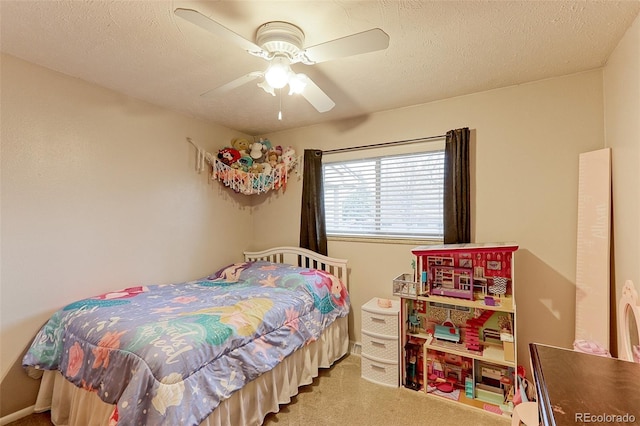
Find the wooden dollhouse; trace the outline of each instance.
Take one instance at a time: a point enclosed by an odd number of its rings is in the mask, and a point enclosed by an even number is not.
[[[415,256],[414,287],[424,291],[416,294],[401,294],[401,314],[404,326],[401,334],[404,350],[403,383],[405,387],[452,400],[477,408],[509,416],[512,408],[513,387],[517,365],[515,334],[515,298],[513,274],[514,264],[513,256],[518,247],[511,243],[465,244],[422,246],[414,248],[412,252]],[[421,369],[416,363],[425,362]],[[405,282],[409,276],[403,274]]]

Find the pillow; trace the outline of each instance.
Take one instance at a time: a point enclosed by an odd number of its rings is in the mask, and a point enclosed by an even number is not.
[[[217,281],[221,281],[229,283],[237,283],[239,280],[240,274],[252,264],[252,262],[242,262],[240,263],[235,263],[224,267],[219,270],[213,274],[207,277],[208,280]]]

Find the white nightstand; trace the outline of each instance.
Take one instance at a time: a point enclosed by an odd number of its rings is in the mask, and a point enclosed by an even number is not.
[[[362,320],[361,333],[362,347],[361,374],[362,378],[378,384],[394,387],[399,387],[399,319],[400,305],[399,301],[392,301],[392,306],[388,308],[383,308],[378,305],[378,298],[374,298],[362,306]]]

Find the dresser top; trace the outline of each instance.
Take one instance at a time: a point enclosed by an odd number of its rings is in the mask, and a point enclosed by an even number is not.
[[[581,423],[593,423],[598,416],[604,416],[605,421],[598,421],[599,424],[608,423],[614,424],[633,423],[640,418],[640,394],[637,387],[640,382],[640,365],[627,361],[593,355],[556,347],[531,343],[529,345],[534,377],[536,381],[536,388],[543,424],[564,425],[572,426]],[[629,417],[633,418],[629,423]]]
[[[395,315],[399,313],[400,309],[400,302],[396,300],[391,300],[391,307],[385,308],[378,305],[378,300],[381,298],[375,297],[368,302],[362,305],[362,309],[369,312],[389,315],[394,314]],[[383,298],[383,300],[389,300]]]

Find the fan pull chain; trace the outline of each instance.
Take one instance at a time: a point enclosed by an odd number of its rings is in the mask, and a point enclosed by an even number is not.
[[[278,120],[281,121],[282,119],[282,91],[283,90],[279,89],[279,105]]]

